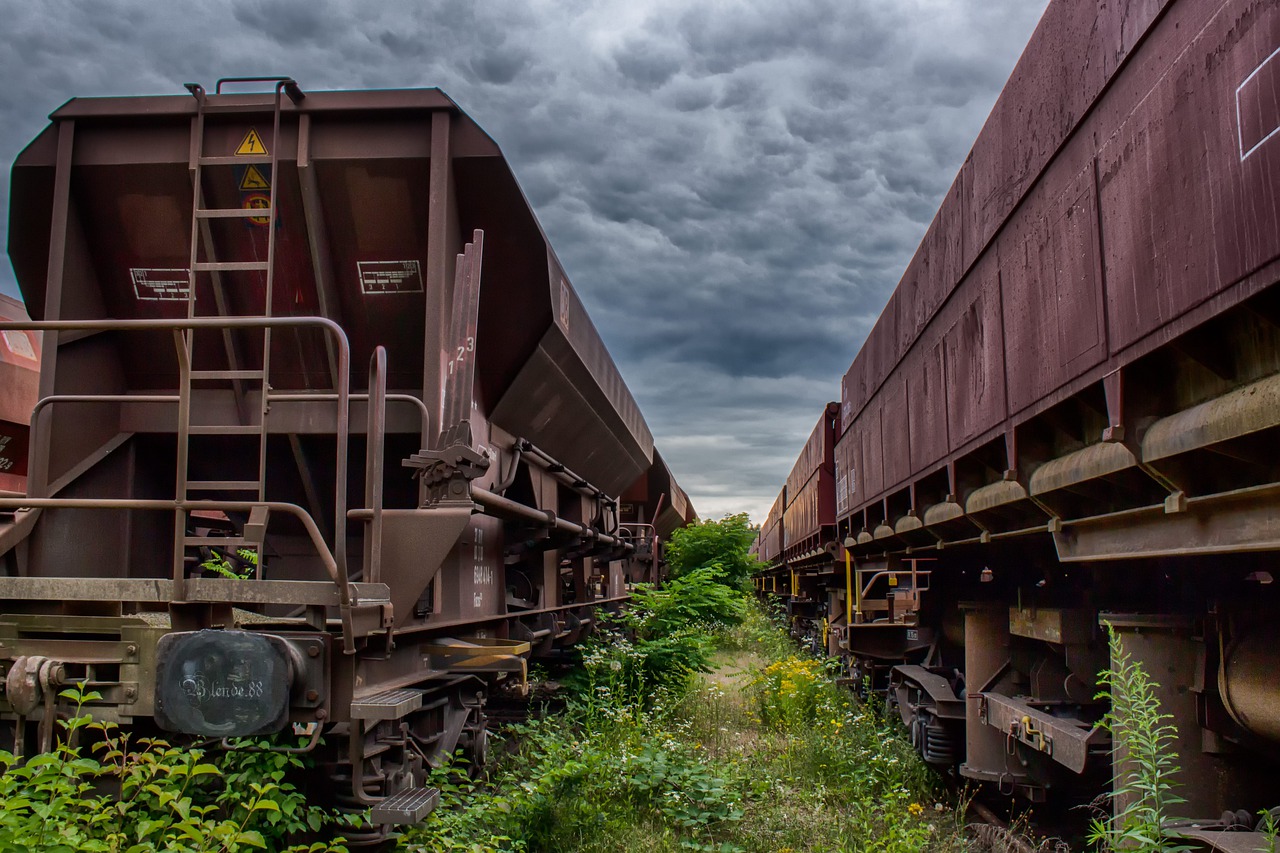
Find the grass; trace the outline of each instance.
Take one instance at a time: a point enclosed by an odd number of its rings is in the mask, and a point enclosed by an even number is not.
[[[820,662],[800,656],[784,633],[753,605],[738,626],[716,630],[709,672],[692,672],[679,690],[665,684],[641,699],[630,682],[612,685],[607,673],[632,674],[635,667],[609,667],[610,655],[596,652],[598,679],[589,680],[565,714],[520,726],[512,733],[516,747],[479,786],[442,772],[438,781],[445,787],[441,808],[401,840],[404,850],[533,851],[866,851],[902,852],[964,850],[962,815],[937,791],[934,778],[892,726],[855,702]]]

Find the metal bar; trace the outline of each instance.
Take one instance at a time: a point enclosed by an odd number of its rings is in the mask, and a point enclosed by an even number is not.
[[[366,444],[367,448],[365,502],[372,510],[371,526],[365,539],[365,578],[371,582],[378,582],[380,578],[381,550],[383,526],[382,514],[383,506],[383,482],[385,458],[386,352],[384,347],[377,345],[370,359],[368,386],[370,390],[366,430]]]
[[[261,371],[249,369],[232,369],[230,370],[192,370],[190,374],[192,379],[201,380],[226,380],[249,379],[259,379],[264,378]]]
[[[346,495],[350,392],[349,344],[343,329],[332,320],[318,317],[190,317],[183,319],[167,319],[153,318],[126,320],[113,319],[0,322],[0,330],[76,331],[85,330],[110,330],[114,331],[218,328],[317,327],[330,333],[337,340],[339,358],[337,432],[335,470],[335,498],[334,553],[330,555],[335,563],[335,582],[339,583],[345,610],[349,608],[346,544]],[[304,523],[319,536],[311,516],[292,504],[280,504],[285,512],[296,512],[306,517]],[[343,626],[347,652],[355,652],[349,626]],[[188,501],[187,508],[205,508]],[[176,509],[175,504],[157,503]],[[257,502],[264,505],[275,506],[270,502]]]
[[[340,322],[339,308],[340,302],[333,284],[333,265],[330,244],[322,210],[317,178],[310,159],[311,129],[311,116],[304,113],[299,116],[298,137],[297,168],[302,198],[302,206],[314,276],[319,312],[322,316]],[[332,344],[326,337],[326,352],[331,376],[336,376],[337,364]],[[428,439],[425,433],[421,439],[423,448]]]
[[[241,155],[229,155],[225,156],[200,156],[197,161],[202,166],[218,166],[259,165],[267,165],[271,163],[271,157],[262,155],[251,156]],[[246,215],[261,215],[256,213]]]
[[[265,209],[259,208],[239,208],[217,209],[198,208],[194,211],[197,218],[204,220],[209,219],[225,219],[259,217],[272,214],[274,210],[274,206]],[[226,158],[240,161],[246,158]]]
[[[198,510],[247,512],[258,506],[295,516],[303,525],[330,577],[342,590],[341,601],[350,602],[349,581],[339,573],[336,556],[331,554],[310,514],[297,505],[285,502],[265,501],[189,500],[62,498],[41,498],[19,497],[15,498],[0,498],[0,510],[39,509],[119,509],[149,511],[191,511]]]
[[[54,185],[44,311],[45,318],[57,318],[61,316],[61,303],[70,208],[70,185],[75,125],[74,121],[65,121],[58,124],[58,143]],[[38,389],[43,397],[56,391],[56,367],[59,336],[55,333],[43,335],[41,345],[42,355]],[[47,494],[50,461],[48,453],[37,457],[34,446],[29,450],[28,489],[33,494]]]
[[[854,594],[853,590],[851,566],[851,552],[846,548],[844,549],[845,563],[846,597],[846,626],[853,626],[853,598]],[[859,600],[858,615],[861,616],[860,597],[859,593]]]
[[[167,602],[172,600],[172,584],[168,578],[101,578],[0,577],[0,596],[7,600],[86,601],[115,600],[133,602]],[[338,607],[340,603],[338,591],[329,581],[270,580],[236,580],[225,578],[188,578],[188,601],[215,602],[223,601],[240,604],[287,604]],[[352,583],[352,598],[358,602],[385,602],[389,596],[389,589],[383,584]]]
[[[615,500],[605,492],[578,475],[526,439],[521,438],[515,442],[514,447],[521,457],[548,471],[552,476],[565,485],[578,491],[584,491],[593,497],[600,498],[612,504]],[[660,495],[656,508],[653,520],[660,514],[662,503],[666,496],[665,492]]]
[[[203,271],[216,272],[243,271],[265,271],[269,268],[267,262],[254,261],[250,262],[198,262],[193,264],[192,273],[194,279],[194,273]]]
[[[185,499],[189,457],[190,415],[190,364],[192,337],[193,333],[174,329],[173,334],[177,351],[180,376],[179,385],[178,420],[175,472],[175,501]],[[185,557],[186,511],[180,507],[175,507],[172,573],[174,601],[182,601],[185,597]],[[189,299],[189,312],[194,310],[194,289]],[[196,250],[193,246],[193,257]]]
[[[438,437],[435,432],[443,428],[441,402],[443,389],[439,369],[443,346],[444,323],[449,314],[444,294],[450,256],[447,248],[449,199],[452,174],[450,159],[450,133],[451,115],[446,111],[436,111],[431,114],[431,142],[429,168],[427,241],[429,255],[426,264],[424,335],[423,398],[431,408],[431,432],[423,447],[435,447]]]
[[[633,550],[634,546],[618,538],[556,516],[554,512],[540,510],[478,488],[473,488],[471,497],[473,501],[496,514],[526,519],[542,525],[573,534],[590,538],[606,546],[621,547],[628,551]]]

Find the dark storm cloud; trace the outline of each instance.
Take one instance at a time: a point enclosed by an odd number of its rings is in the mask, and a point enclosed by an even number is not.
[[[1046,0],[806,0],[549,2],[238,0],[202,4],[55,0],[41,4],[1,0],[0,155],[7,163],[44,126],[47,113],[71,96],[180,92],[182,83],[250,73],[291,73],[308,89],[440,86],[501,144],[559,256],[642,407],[664,453],[703,516],[744,509],[762,517],[825,402],[839,394],[839,380],[917,245],[1042,9]],[[7,263],[0,268],[0,289],[16,291]],[[0,180],[0,202],[7,208],[8,170]]]

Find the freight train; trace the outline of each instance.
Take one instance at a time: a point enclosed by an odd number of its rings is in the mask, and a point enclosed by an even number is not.
[[[590,633],[599,613],[626,600],[629,581],[660,577],[662,538],[695,514],[655,446],[648,427],[496,144],[440,90],[305,92],[292,78],[233,79],[172,96],[71,99],[13,165],[9,254],[33,321],[0,323],[6,341],[29,342],[20,357],[41,359],[24,494],[0,497],[0,714],[19,754],[51,747],[66,685],[81,684],[102,696],[86,709],[98,718],[235,746],[237,737],[286,733],[279,747],[311,752],[332,803],[372,814],[374,843],[391,827],[420,820],[439,798],[425,771],[459,749],[482,762],[487,742],[484,696],[496,684],[523,686],[529,659],[557,656]]]
[[[1268,0],[1175,0],[1108,3],[1052,0],[904,274],[815,428],[760,530],[758,588],[786,601],[795,634],[846,663],[850,682],[896,709],[926,761],[991,789],[1029,801],[1080,801],[1105,790],[1114,769],[1097,674],[1109,664],[1106,625],[1159,684],[1161,705],[1177,724],[1184,814],[1201,817],[1280,803],[1280,598],[1280,129],[1280,6]]]

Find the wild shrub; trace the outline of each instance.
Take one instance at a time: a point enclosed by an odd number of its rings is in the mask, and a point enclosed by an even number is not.
[[[747,613],[745,594],[724,584],[725,575],[715,565],[698,568],[659,587],[641,585],[633,591],[630,605],[580,647],[582,668],[566,680],[588,704],[605,706],[620,710],[651,707],[656,696],[682,694],[695,674],[708,671],[715,646],[712,632],[741,622]]]
[[[112,723],[95,722],[83,709],[85,703],[101,698],[97,692],[75,688],[60,694],[75,703],[74,714],[60,722],[61,736],[55,750],[20,761],[11,753],[0,750],[0,851],[90,851],[94,853],[150,853],[154,851],[235,853],[254,849],[286,850],[292,853],[346,853],[341,842],[286,845],[289,833],[328,826],[339,818],[308,806],[288,781],[278,757],[237,757],[226,770],[203,750],[179,748],[159,739],[141,739],[135,744]],[[75,744],[91,738],[94,744],[87,750]],[[295,756],[283,759],[286,765],[298,760]]]
[[[1142,664],[1125,651],[1120,636],[1107,624],[1111,666],[1099,674],[1099,681],[1103,688],[1096,698],[1110,700],[1110,709],[1102,723],[1111,731],[1114,752],[1123,759],[1113,783],[1113,795],[1118,808],[1112,816],[1093,820],[1088,840],[1104,850],[1122,850],[1128,853],[1176,853],[1194,848],[1174,842],[1164,826],[1171,818],[1170,809],[1186,801],[1175,792],[1177,732],[1170,715],[1162,712],[1155,691],[1159,685],[1152,681]]]
[[[747,514],[725,515],[718,521],[713,520],[697,521],[672,533],[665,550],[672,580],[691,572],[712,565],[718,566],[728,585],[745,591],[750,588],[750,577],[762,564],[748,552],[757,534]]]

